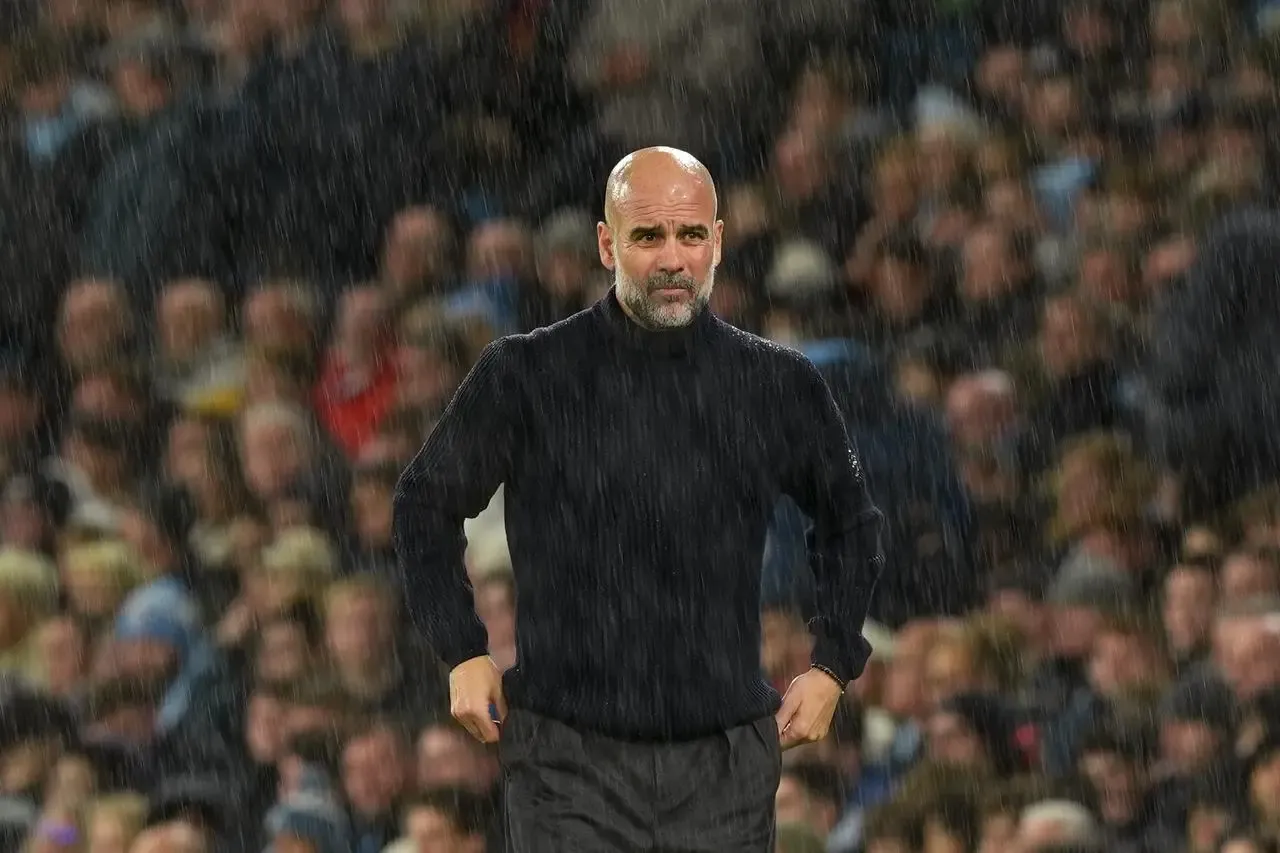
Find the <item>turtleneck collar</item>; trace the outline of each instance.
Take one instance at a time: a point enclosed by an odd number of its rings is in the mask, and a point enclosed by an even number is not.
[[[617,297],[615,285],[593,306],[593,312],[609,332],[631,348],[666,355],[679,355],[689,353],[708,338],[715,328],[716,320],[709,308],[705,308],[686,326],[676,328],[655,330],[646,328],[635,322],[623,309]]]

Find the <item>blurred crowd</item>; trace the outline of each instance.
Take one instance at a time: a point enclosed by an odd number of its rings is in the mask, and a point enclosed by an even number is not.
[[[876,651],[823,742],[788,752],[777,798],[780,853],[1263,853],[1280,845],[1280,418],[1270,386],[1280,361],[1280,218],[1274,217],[1280,5],[1272,0],[755,0],[6,0],[0,21],[0,851],[84,852],[481,853],[502,849],[497,757],[449,721],[445,677],[402,603],[390,538],[396,478],[486,342],[563,319],[608,292],[593,238],[606,171],[626,151],[652,143],[685,147],[712,167],[727,228],[712,308],[731,323],[803,350],[828,376],[886,520],[888,563],[867,630]],[[764,667],[779,689],[808,667],[806,519],[784,500],[765,551]],[[515,664],[515,604],[499,494],[468,527],[467,561],[496,662]]]

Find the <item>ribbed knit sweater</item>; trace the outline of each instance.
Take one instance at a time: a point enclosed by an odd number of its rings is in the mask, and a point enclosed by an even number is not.
[[[836,404],[816,368],[799,353],[738,330],[704,310],[687,328],[653,331],[630,321],[611,291],[594,306],[550,327],[498,340],[487,347],[399,483],[395,503],[395,539],[407,606],[421,632],[450,667],[486,652],[486,631],[476,614],[464,564],[463,521],[483,510],[499,485],[504,483],[506,526],[517,591],[517,665],[503,677],[507,703],[588,731],[630,740],[662,741],[699,737],[776,712],[780,700],[761,670],[761,566],[767,527],[779,495],[790,495],[814,521],[810,553],[818,590],[813,662],[846,682],[861,673],[870,650],[860,631],[881,565],[880,524]]]

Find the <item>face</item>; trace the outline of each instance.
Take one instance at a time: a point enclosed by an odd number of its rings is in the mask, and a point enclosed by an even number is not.
[[[386,331],[387,311],[386,300],[380,287],[356,287],[343,294],[334,336],[335,343],[349,353],[361,353],[375,347],[382,339]]]
[[[118,287],[109,281],[87,280],[70,285],[63,302],[58,329],[60,351],[67,364],[77,370],[85,369],[105,359],[120,348],[128,332],[128,319],[122,295]]]
[[[1102,618],[1098,611],[1087,607],[1055,607],[1051,613],[1052,645],[1056,654],[1071,659],[1077,659],[1086,654],[1092,645],[1095,634],[1102,622]]]
[[[393,521],[393,487],[372,480],[360,480],[352,487],[351,496],[353,520],[357,535],[363,544],[368,547],[383,547],[391,544]]]
[[[276,423],[260,423],[245,431],[242,437],[242,447],[246,479],[257,496],[264,498],[273,498],[294,482],[305,463],[305,453],[293,432],[287,425]]]
[[[1280,755],[1274,753],[1271,757],[1260,762],[1251,773],[1249,781],[1250,798],[1257,812],[1265,824],[1271,824],[1280,814]]]
[[[1262,691],[1280,682],[1280,674],[1275,659],[1276,641],[1265,625],[1254,619],[1230,619],[1220,621],[1214,628],[1214,661],[1219,671],[1241,701],[1247,701]]]
[[[420,347],[405,346],[398,349],[396,356],[398,402],[405,407],[422,408],[434,406],[445,401],[459,380],[456,369],[448,360],[429,349]]]
[[[311,656],[304,630],[297,622],[280,620],[268,624],[262,628],[255,663],[255,676],[272,683],[277,683],[298,677],[304,673]]]
[[[598,224],[598,240],[601,259],[605,267],[613,271],[619,301],[633,319],[649,329],[667,329],[688,326],[709,304],[715,268],[719,262],[723,223],[715,219],[716,199],[711,185],[671,166],[651,170],[647,162],[635,165],[629,187],[614,200],[613,222]]]
[[[210,473],[208,446],[209,440],[209,430],[201,423],[195,419],[178,418],[170,426],[167,439],[165,463],[169,478],[176,482],[190,487],[206,479]]]
[[[1221,589],[1224,603],[1239,603],[1252,598],[1272,595],[1277,592],[1277,573],[1272,565],[1252,555],[1238,554],[1230,557],[1223,563],[1221,575]]]
[[[1120,756],[1108,753],[1095,753],[1083,756],[1080,763],[1081,773],[1097,795],[1099,813],[1105,823],[1112,825],[1124,825],[1132,819],[1140,804],[1141,792],[1137,775],[1133,766]]]
[[[294,303],[288,291],[279,287],[268,287],[250,294],[244,304],[242,312],[244,320],[245,338],[252,346],[270,351],[306,352],[312,341],[312,330],[308,318]]]
[[[245,741],[250,755],[257,764],[274,764],[284,755],[286,744],[285,707],[277,698],[256,693],[248,702],[245,733]]]
[[[871,282],[874,300],[879,311],[890,318],[911,319],[925,307],[930,295],[931,283],[925,269],[900,259],[885,257],[878,262]]]
[[[112,814],[100,813],[92,817],[87,828],[88,848],[88,853],[127,853],[130,841],[127,828],[119,818]]]
[[[348,801],[357,813],[367,817],[382,816],[389,812],[402,792],[406,781],[404,761],[398,740],[390,732],[378,731],[353,740],[348,745],[343,756],[343,782]]]
[[[392,289],[397,296],[405,296],[413,292],[423,283],[443,275],[447,256],[446,247],[451,236],[449,225],[439,213],[429,208],[415,208],[403,212],[395,218],[386,240],[382,260],[382,278]]]
[[[1046,623],[1046,615],[1044,607],[1020,590],[1000,590],[992,595],[988,601],[988,611],[994,615],[1007,620],[1016,625],[1022,635],[1033,643],[1040,643],[1044,638]]]
[[[985,766],[985,750],[981,741],[969,728],[962,718],[952,713],[935,713],[928,722],[927,731],[928,752],[931,760],[945,765],[976,768]]]
[[[1087,366],[1100,354],[1098,336],[1090,326],[1088,317],[1082,307],[1071,300],[1057,300],[1047,304],[1043,315],[1039,343],[1040,360],[1052,375],[1062,377],[1069,376]]]
[[[452,730],[439,727],[430,727],[419,738],[416,751],[416,783],[421,790],[455,786],[478,793],[486,792],[496,779],[496,767],[465,739],[463,735]]]
[[[901,719],[907,719],[920,714],[925,705],[924,674],[928,650],[936,632],[933,626],[921,623],[906,625],[896,638],[894,656],[886,675],[883,705],[888,712]]]
[[[1232,818],[1230,812],[1221,808],[1201,805],[1191,807],[1187,820],[1188,853],[1216,853],[1223,837],[1230,827]]]
[[[212,343],[221,330],[222,311],[217,290],[208,282],[197,280],[185,280],[171,283],[161,295],[157,309],[159,325],[158,335],[162,353],[166,359],[179,364],[187,364]]]
[[[1149,683],[1155,674],[1153,670],[1154,655],[1148,643],[1139,638],[1113,632],[1105,632],[1096,638],[1089,666],[1089,679],[1094,688],[1104,696],[1113,696],[1126,689]]]
[[[1212,627],[1213,615],[1217,597],[1216,585],[1213,577],[1209,572],[1186,566],[1175,566],[1166,578],[1163,597],[1162,618],[1165,632],[1172,650],[1179,653],[1187,653],[1207,642]]]
[[[84,636],[74,621],[65,618],[52,620],[41,627],[38,639],[46,674],[49,689],[59,695],[71,692],[77,687],[85,672],[87,662]]]
[[[462,833],[450,820],[447,815],[433,808],[418,807],[411,810],[406,818],[406,833],[413,843],[416,853],[460,853],[471,848],[475,839]]]
[[[998,813],[987,816],[983,819],[979,845],[977,853],[1003,853],[1014,848],[1017,831],[1016,819],[1012,814],[1004,813]]]
[[[1204,768],[1214,756],[1220,744],[1221,738],[1206,724],[1196,721],[1173,720],[1161,724],[1160,739],[1162,755],[1180,775],[1189,776]]]
[[[77,812],[81,810],[96,789],[97,781],[93,766],[84,757],[68,755],[61,758],[55,766],[46,793],[46,802]]]
[[[377,595],[360,593],[342,596],[332,603],[326,621],[326,644],[338,668],[356,667],[363,668],[375,666],[390,654],[393,636],[392,618],[386,603]]]
[[[808,798],[803,788],[792,778],[785,775],[780,781],[775,797],[775,808],[776,818],[779,823],[808,823],[809,813]]]
[[[935,705],[958,693],[977,688],[980,682],[974,661],[968,651],[961,644],[948,642],[937,645],[929,652],[925,667],[925,676],[930,703]]]
[[[488,632],[490,647],[496,649],[506,649],[515,645],[515,606],[510,587],[501,581],[482,583],[476,591],[476,611],[485,625]]]
[[[966,298],[974,300],[992,299],[1011,291],[1020,279],[1021,273],[1011,251],[1010,236],[1003,228],[988,226],[973,230],[963,244],[962,261],[961,291]]]

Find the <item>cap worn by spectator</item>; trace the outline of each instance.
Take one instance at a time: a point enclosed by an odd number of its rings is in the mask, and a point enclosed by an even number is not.
[[[313,768],[305,768],[297,792],[277,805],[268,813],[265,823],[267,831],[273,839],[283,836],[291,836],[312,843],[317,853],[349,853],[351,846],[350,831],[347,817],[333,795],[329,784],[323,773]]]
[[[1086,572],[1079,574],[1061,574],[1049,587],[1047,599],[1051,605],[1062,608],[1080,608],[1097,610],[1104,613],[1118,613],[1126,611],[1132,605],[1133,583],[1127,576],[1112,572]]]
[[[180,660],[184,659],[199,638],[201,627],[199,614],[191,601],[176,583],[152,583],[133,592],[118,615],[114,627],[114,636],[119,641],[139,640],[165,643],[173,647]]]
[[[270,545],[263,550],[261,562],[263,570],[268,573],[293,573],[321,582],[332,578],[338,571],[337,557],[329,539],[320,530],[299,527],[282,531]]]
[[[771,268],[765,279],[770,298],[796,303],[828,294],[839,282],[839,268],[822,247],[810,241],[796,240],[782,245],[775,254]]]
[[[574,208],[565,208],[552,213],[542,224],[538,232],[536,242],[539,254],[548,254],[556,252],[569,252],[580,255],[594,257],[597,252],[597,247],[594,218],[586,211]]]
[[[1226,684],[1215,678],[1206,676],[1202,673],[1195,673],[1175,684],[1165,695],[1159,705],[1159,715],[1162,721],[1201,722],[1220,732],[1229,733],[1234,730],[1239,716],[1235,700],[1231,690]]]

